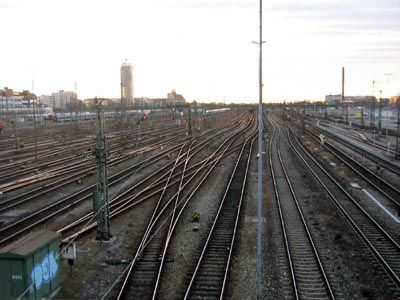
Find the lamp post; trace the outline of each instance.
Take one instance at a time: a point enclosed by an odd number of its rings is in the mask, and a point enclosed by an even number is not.
[[[382,105],[382,90],[378,91],[380,92],[379,104],[378,119],[378,131],[379,135],[382,135]]]
[[[259,45],[259,92],[258,115],[258,179],[258,207],[257,248],[257,278],[256,299],[261,299],[262,269],[262,228],[261,224],[262,216],[262,187],[263,175],[262,177],[263,170],[262,166],[263,148],[263,144],[262,140],[263,136],[263,123],[262,116],[263,118],[262,95],[263,84],[262,79],[262,44],[265,43],[262,39],[262,0],[259,0],[259,41],[254,43]]]
[[[124,96],[123,89],[122,77],[121,75],[120,88],[121,97],[120,106],[120,117],[121,115],[120,122],[121,122],[120,127],[120,135],[121,143],[123,140],[124,122],[123,117],[123,94]]]
[[[397,125],[396,142],[396,154],[395,156],[397,160],[400,160],[400,146],[399,142],[400,138],[400,97],[398,97],[396,103],[397,101]]]
[[[38,156],[37,151],[38,153],[37,146],[37,133],[36,122],[36,118],[35,103],[31,103],[33,104],[33,119],[34,135],[34,139],[35,157],[35,162],[37,162],[38,158]],[[36,65],[35,63],[32,67],[32,99],[34,96],[34,72],[33,70]],[[28,91],[28,96],[29,100],[28,100],[30,103],[30,96]]]

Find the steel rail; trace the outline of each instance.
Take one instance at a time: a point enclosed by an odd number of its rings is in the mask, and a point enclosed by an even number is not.
[[[58,214],[59,214],[85,200],[92,196],[90,192],[94,189],[95,185],[91,185],[60,200],[44,208],[40,209],[29,215],[19,220],[0,229],[0,233],[5,232],[18,225],[30,221],[29,225],[11,234],[7,234],[7,236],[0,240],[0,244],[3,244],[23,233],[51,218]],[[110,177],[109,184],[112,185],[117,182],[121,181],[128,177],[133,173],[137,172],[141,169],[161,159],[167,155],[173,152],[181,146],[177,145],[170,149],[166,150],[131,167],[118,173],[117,173]],[[49,211],[54,207],[62,206],[63,207],[54,212]],[[45,215],[40,219],[35,221],[33,218],[40,215]],[[200,140],[211,133],[207,133],[203,136],[199,136]],[[70,199],[71,203],[66,203],[66,199]],[[214,138],[223,133],[224,132],[217,134]],[[213,130],[210,132],[215,132],[218,130]],[[230,128],[230,130],[234,130],[234,128]]]
[[[291,272],[295,299],[300,299],[310,297],[318,297],[318,299],[336,299],[316,246],[304,216],[287,171],[282,157],[280,148],[281,130],[279,124],[275,122],[274,127],[274,134],[276,125],[278,128],[278,135],[275,147],[273,145],[274,135],[271,139],[269,156],[272,179],[279,212],[281,226],[283,231],[287,255]],[[278,187],[278,181],[275,170],[276,167],[277,173],[285,175],[278,177],[285,180],[280,180],[290,192],[292,200],[285,198],[283,202],[280,196],[283,190]],[[307,276],[301,280],[299,275],[306,267],[308,271],[309,268],[316,265],[319,271],[320,282],[316,283],[319,280],[316,273]],[[274,148],[278,157],[279,166],[275,164],[273,158]],[[305,235],[309,245],[303,243],[305,239],[299,239],[299,234]],[[293,225],[293,221],[297,224],[301,224],[299,227],[293,228],[288,227],[288,223]],[[295,249],[301,247],[301,257],[297,254]],[[312,256],[305,255],[304,251],[310,251]],[[293,232],[296,237],[293,242]],[[302,284],[297,282],[299,281],[306,281]],[[291,204],[294,204],[295,208],[293,209]],[[285,187],[284,191],[288,190]]]
[[[379,163],[385,168],[391,172],[400,176],[400,168],[396,165],[386,160],[381,158],[375,154],[365,150],[354,144],[353,144],[346,140],[341,138],[340,137],[318,127],[314,127],[318,132],[322,132],[334,140],[344,145],[359,154],[366,157],[372,161],[376,163]],[[311,130],[310,133],[314,134]]]
[[[213,154],[206,159],[202,166],[199,167],[183,185],[182,189],[192,181],[200,171],[202,171],[208,164],[207,162],[211,160],[211,158],[215,156],[220,149],[222,149],[227,142],[228,144],[225,149],[222,154],[219,155],[211,165],[206,174],[202,178],[200,182],[195,185],[194,190],[196,191],[208,176],[215,166],[223,156],[223,153],[227,151],[229,147],[234,141],[229,142],[230,138],[224,141]],[[131,277],[133,272],[133,268],[141,254],[144,248],[139,247],[134,256],[131,264],[129,268],[124,275],[124,279],[119,291],[117,299],[121,299],[125,297],[126,290],[128,286],[128,283]],[[180,191],[175,193],[169,200],[160,212],[157,217],[154,221],[162,220],[160,221],[162,222],[161,226],[165,225],[166,219],[160,220],[163,213],[170,204],[173,203],[173,199],[175,199]],[[141,245],[147,245],[146,240],[142,240]],[[158,286],[158,282],[154,282],[154,286]],[[159,266],[159,273],[162,267],[163,266]],[[155,228],[155,222],[151,225]],[[171,236],[167,234],[167,238],[170,238]],[[182,214],[178,214],[178,218]],[[154,233],[153,235],[151,238],[154,238]],[[192,197],[193,193],[189,196]],[[157,230],[161,229],[159,227]],[[159,278],[158,273],[157,276]],[[177,181],[180,182],[180,180]]]
[[[397,259],[400,255],[400,246],[357,202],[329,173],[301,144],[295,136],[294,140],[299,149],[301,149],[319,170],[338,188],[349,201],[345,202],[334,196],[333,194],[323,181],[299,153],[290,137],[289,130],[287,128],[287,133],[292,149],[296,152],[303,163],[310,171],[329,196],[330,198],[342,214],[349,222],[352,227],[370,251],[392,280],[396,287],[400,289],[400,264]],[[368,222],[369,227],[368,232],[362,229],[360,222]],[[354,218],[359,216],[356,215],[357,211],[362,219],[357,222]],[[376,232],[371,232],[373,228],[375,228]],[[382,248],[382,244],[382,243],[386,242],[384,247]],[[354,209],[351,213],[347,210]],[[385,253],[381,252],[385,247]],[[379,246],[381,250],[376,249]],[[372,237],[372,239],[370,235],[376,235]],[[291,133],[294,136],[293,130]],[[396,262],[398,265],[394,265]]]
[[[242,162],[243,154],[246,146],[249,146],[249,157],[250,155],[255,137],[253,137],[252,142],[248,144],[248,139],[244,142],[236,162],[223,196],[206,240],[204,244],[189,283],[185,293],[184,300],[188,300],[194,291],[194,287],[202,266],[206,263],[206,252],[212,244],[213,238],[217,233],[216,229],[221,223],[223,219],[232,223],[233,221],[232,232],[228,234],[231,236],[224,241],[233,246],[233,241],[235,237],[238,215],[240,211],[240,207],[239,203],[242,203],[243,195],[242,191],[243,191],[245,184],[245,179],[247,179],[246,172],[238,175],[237,171],[240,163]],[[221,255],[221,262],[224,267],[222,271],[222,278],[217,278],[222,281],[217,285],[221,287],[217,292],[219,296],[216,297],[222,299],[224,292],[223,287],[225,290],[228,270],[226,269],[230,264],[229,260],[231,256],[232,250],[222,246],[218,251],[218,248],[213,249]],[[243,175],[240,188],[241,192],[239,199],[235,198],[238,201],[226,201],[228,194],[232,192],[234,177]],[[249,159],[248,161],[247,159],[244,171],[248,170]],[[224,205],[231,205],[229,209]],[[232,208],[232,215],[228,215]],[[224,251],[220,250],[224,248]]]

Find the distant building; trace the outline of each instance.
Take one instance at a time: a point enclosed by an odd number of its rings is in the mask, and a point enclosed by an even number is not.
[[[186,103],[185,99],[181,94],[177,94],[175,89],[173,89],[171,93],[168,93],[167,97],[167,101],[168,105],[181,105]]]
[[[73,107],[77,101],[75,92],[69,91],[60,90],[60,91],[56,93],[51,93],[53,94],[49,97],[54,97],[54,106],[51,106],[55,109],[65,110]]]
[[[6,97],[10,97],[14,96],[14,94],[13,90],[8,88],[8,87],[3,88],[5,89],[0,90],[0,96]]]
[[[134,104],[134,94],[133,73],[133,68],[131,64],[126,62],[122,64],[120,72],[121,72],[121,95],[123,103],[125,107],[132,107]]]
[[[27,90],[20,92],[13,91],[13,90],[7,87],[3,88],[5,89],[0,89],[0,107],[11,108],[22,108],[31,107],[32,104],[36,103],[37,98],[35,94],[32,93]]]
[[[167,94],[167,98],[149,98],[143,97],[139,98],[135,98],[135,106],[144,108],[145,107],[149,108],[154,107],[167,107],[184,105],[186,103],[185,99],[181,94],[177,94],[175,90],[172,90],[172,92]]]
[[[398,103],[400,100],[400,93],[397,93],[397,94],[391,97],[390,98],[390,103],[393,104]]]
[[[370,106],[370,105],[373,101],[377,102],[377,100],[375,96],[345,96],[344,98],[344,102],[347,103],[352,106]],[[341,95],[326,95],[325,98],[326,104],[331,105],[340,105],[341,103]],[[384,98],[386,99],[382,99],[382,103],[384,103],[388,101],[388,99]]]
[[[89,106],[93,106],[99,104],[100,102],[102,106],[111,106],[118,107],[119,109],[120,99],[114,98],[89,98],[84,100],[84,104],[86,107]]]
[[[345,99],[347,101],[352,102],[354,106],[368,106],[373,103],[374,100],[376,102],[377,100],[375,96],[346,96]],[[382,102],[386,101],[384,100],[386,99],[382,99]]]
[[[159,106],[161,105],[156,105],[155,100],[155,99],[144,97],[139,97],[141,98],[136,98],[134,99],[135,107],[140,107],[138,108],[145,107],[154,107]]]
[[[327,95],[326,94],[325,99],[326,104],[331,105],[336,105],[340,103],[341,99],[341,95]]]
[[[38,99],[38,103],[44,106],[50,107],[53,108],[55,107],[55,96],[51,95],[40,95]]]

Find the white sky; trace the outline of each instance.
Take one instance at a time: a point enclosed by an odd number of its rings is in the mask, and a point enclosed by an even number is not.
[[[76,81],[79,97],[120,97],[120,67],[126,58],[134,65],[134,97],[164,97],[174,88],[189,101],[258,102],[258,46],[250,42],[258,40],[258,0],[24,0],[0,0],[0,25],[1,31],[0,54],[0,88],[7,86],[15,90],[32,89],[32,77],[34,82],[34,92],[39,95],[63,90],[73,90]],[[341,67],[346,67],[346,95],[372,95],[372,80],[376,81],[376,96],[381,88],[384,97],[400,91],[400,0],[270,0],[263,3],[263,38],[267,43],[263,46],[264,101],[277,101],[301,99],[321,99],[327,94],[341,94]]]

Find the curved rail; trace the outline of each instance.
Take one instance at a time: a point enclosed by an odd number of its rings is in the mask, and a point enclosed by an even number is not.
[[[400,258],[400,247],[393,237],[384,230],[357,202],[329,173],[323,166],[319,164],[316,160],[300,143],[291,130],[287,129],[287,133],[292,148],[303,162],[305,166],[313,175],[329,196],[330,198],[342,214],[349,222],[352,227],[382,267],[390,277],[395,286],[400,289]],[[300,150],[306,156],[301,155]]]
[[[183,184],[183,178],[176,180],[180,183],[177,191],[159,210],[157,214],[148,225],[146,232],[129,268],[124,276],[123,282],[119,290],[118,299],[124,299],[133,294],[138,298],[146,298],[155,297],[161,276],[162,269],[170,239],[177,222],[188,202],[205,180],[230,147],[239,134],[235,134],[223,142],[214,153],[205,160]],[[199,176],[199,172],[206,171],[198,180],[196,184],[190,188],[188,184]],[[179,194],[188,186],[190,191],[182,196],[182,200],[178,200]],[[146,282],[145,286],[137,279],[146,277]],[[143,268],[143,264],[147,265],[152,264],[152,272],[147,268]],[[155,254],[159,255],[159,260],[154,258]],[[184,160],[185,166],[190,156]],[[175,214],[177,218],[172,218]],[[159,246],[164,243],[164,247]]]

